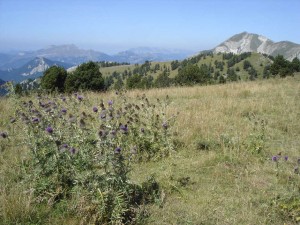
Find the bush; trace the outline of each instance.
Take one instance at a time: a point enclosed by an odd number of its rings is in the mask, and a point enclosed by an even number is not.
[[[66,81],[65,87],[67,92],[74,92],[80,90],[82,90],[103,91],[105,88],[104,80],[99,70],[99,66],[97,63],[93,62],[89,61],[91,62],[81,64],[81,65],[77,67],[75,71],[67,76]]]
[[[46,90],[53,91],[57,90],[58,91],[63,92],[64,90],[65,81],[67,76],[67,72],[66,71],[63,67],[53,66],[52,66],[45,71],[44,74],[41,79],[41,88]]]

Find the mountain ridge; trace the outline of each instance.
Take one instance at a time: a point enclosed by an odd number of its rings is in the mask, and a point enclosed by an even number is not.
[[[17,68],[36,57],[44,57],[54,61],[59,61],[68,63],[74,66],[88,61],[110,61],[122,63],[127,62],[131,64],[142,63],[146,61],[162,61],[177,60],[181,60],[187,57],[193,53],[191,51],[177,50],[169,50],[158,48],[143,47],[133,48],[111,55],[98,51],[81,49],[72,43],[68,45],[52,45],[47,48],[40,49],[35,51],[24,51],[13,54],[8,54],[0,53],[0,69],[7,70],[13,68]]]
[[[66,69],[72,66],[69,64],[58,61],[53,61],[49,59],[42,57],[35,57],[35,58],[31,60],[22,66],[18,68],[7,70],[6,71],[0,70],[0,79],[7,81],[14,80],[12,81],[20,82],[27,79],[34,79],[42,75],[44,71],[50,67],[55,65],[64,67]]]

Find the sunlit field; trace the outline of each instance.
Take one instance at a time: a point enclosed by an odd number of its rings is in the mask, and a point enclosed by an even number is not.
[[[131,160],[126,173],[126,185],[140,185],[142,191],[146,191],[145,181],[153,179],[156,185],[155,194],[150,197],[144,197],[135,210],[127,209],[117,216],[125,215],[129,210],[136,218],[126,223],[139,224],[290,224],[296,224],[300,219],[300,177],[299,173],[300,145],[300,73],[294,76],[282,79],[278,78],[251,82],[239,82],[220,85],[185,87],[173,87],[164,89],[134,90],[124,93],[129,102],[140,106],[149,100],[154,117],[147,117],[147,113],[138,114],[150,132],[146,135],[153,135],[153,139],[141,139],[143,134],[132,134],[129,126],[129,135],[124,127],[120,128],[126,136],[118,136],[110,146],[126,146],[122,150],[114,149],[114,153],[106,155],[114,166],[116,154],[124,153],[125,163],[131,152],[124,150],[137,142],[141,149]],[[33,95],[20,98],[0,98],[0,224],[84,224],[89,223],[122,224],[122,219],[111,220],[98,214],[102,209],[93,200],[94,194],[90,200],[85,199],[83,185],[79,192],[73,184],[62,190],[57,190],[55,186],[50,194],[45,190],[37,195],[36,187],[27,180],[40,182],[39,177],[33,178],[37,173],[44,174],[39,170],[33,170],[32,175],[30,169],[35,167],[29,162],[33,144],[29,145],[24,130],[32,129],[21,122],[16,111],[19,102],[32,100],[35,105],[38,101]],[[101,99],[108,107],[110,99],[116,105],[119,97],[115,92],[101,93],[84,92],[79,94],[86,103],[73,103],[62,103],[80,115],[84,111],[94,115],[94,106],[100,109]],[[85,135],[95,135],[85,130],[76,137],[62,132],[60,137],[72,139],[73,145],[78,144],[74,149],[81,149],[77,138],[88,139]],[[92,120],[87,125],[89,129],[98,131],[100,122]],[[53,134],[48,130],[36,131],[44,133],[39,138],[55,137],[55,128]],[[69,167],[78,170],[80,164],[67,161]],[[153,122],[157,113],[161,119],[155,126]],[[57,198],[48,197],[59,192],[65,194]],[[37,149],[42,148],[47,151],[46,146],[33,145]],[[84,145],[92,151],[93,143]],[[148,140],[147,145],[141,144],[141,140]],[[94,167],[85,165],[93,173]],[[87,216],[103,219],[86,219]],[[63,132],[67,125],[60,125]],[[93,152],[93,161],[98,154]],[[163,101],[168,101],[168,105],[163,105]],[[10,120],[17,118],[16,124]],[[37,157],[37,163],[41,163],[41,159]],[[65,172],[65,165],[60,168]],[[106,191],[98,191],[104,195]],[[55,119],[49,118],[48,122]],[[135,129],[140,130],[140,125]]]

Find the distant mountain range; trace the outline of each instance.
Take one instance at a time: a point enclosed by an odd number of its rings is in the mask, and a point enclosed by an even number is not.
[[[138,63],[144,63],[146,60],[151,61],[161,61],[180,60],[185,58],[194,53],[190,51],[178,50],[170,50],[154,48],[147,48],[143,47],[131,49],[112,55],[105,54],[105,53],[92,50],[88,50],[80,49],[74,45],[53,45],[48,48],[35,51],[29,51],[19,52],[15,54],[8,54],[0,53],[0,69],[5,70],[13,68],[17,68],[22,66],[29,61],[36,57],[41,57],[49,59],[55,61],[64,62],[70,64],[74,66],[88,61],[100,61],[125,62],[133,64]]]
[[[233,36],[216,47],[213,50],[214,53],[227,53],[231,52],[237,54],[245,52],[255,52],[275,56],[279,54],[284,56],[286,59],[291,60],[296,57],[300,58],[300,45],[292,42],[286,41],[275,42],[261,35],[251,33],[243,32],[244,33],[237,34]]]

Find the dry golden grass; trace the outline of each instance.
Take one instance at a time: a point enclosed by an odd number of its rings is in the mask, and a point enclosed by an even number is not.
[[[293,169],[300,154],[300,73],[294,77],[250,82],[233,83],[222,85],[187,87],[174,87],[165,89],[137,90],[130,91],[126,94],[133,97],[145,93],[148,98],[154,102],[156,98],[164,98],[167,94],[172,102],[168,110],[169,115],[179,113],[176,124],[178,133],[176,137],[181,144],[177,152],[173,154],[168,158],[157,162],[152,162],[135,165],[130,175],[135,182],[142,181],[153,173],[162,186],[162,202],[146,207],[150,214],[147,224],[290,224],[294,223],[289,218],[278,214],[278,209],[275,204],[277,196],[286,196],[291,190],[288,177],[294,177]],[[2,217],[6,219],[21,218],[29,215],[33,216],[40,215],[34,205],[29,204],[30,195],[24,193],[27,187],[23,186],[15,180],[17,176],[16,166],[24,154],[25,148],[10,146],[0,153],[0,222]],[[14,112],[10,105],[10,100],[0,100],[0,131],[5,129],[6,124],[5,120]],[[276,168],[275,163],[271,161],[271,157],[279,152],[289,156],[289,160]],[[97,94],[93,93],[86,93],[88,97],[97,103],[101,99],[113,99],[114,93]],[[71,218],[65,219],[58,217],[51,220],[60,223],[70,224],[75,223]],[[261,147],[261,153],[256,152],[256,147]],[[265,135],[263,139],[259,136],[263,131]],[[299,182],[299,177],[295,177],[295,182]]]

